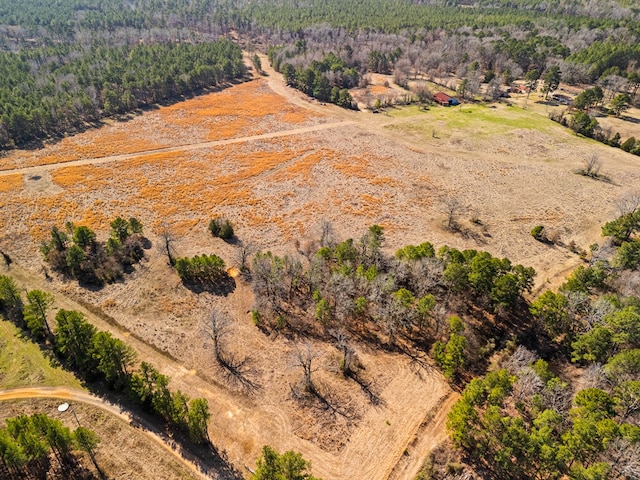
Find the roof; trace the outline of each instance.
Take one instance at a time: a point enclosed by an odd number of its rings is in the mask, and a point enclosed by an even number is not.
[[[449,101],[453,98],[443,92],[439,92],[434,95],[434,100],[440,103],[449,103]]]

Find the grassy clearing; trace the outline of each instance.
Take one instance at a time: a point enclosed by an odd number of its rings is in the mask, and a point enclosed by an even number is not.
[[[10,322],[0,319],[0,389],[31,386],[67,386],[81,389],[81,384],[75,376],[59,367],[53,366],[50,360],[44,356],[39,347],[28,339],[20,338],[20,331]]]
[[[493,108],[484,105],[470,104],[465,104],[461,106],[448,108],[436,106],[426,111],[414,105],[392,109],[388,110],[389,116],[399,120],[388,128],[396,129],[422,135],[431,135],[435,127],[439,136],[448,136],[452,134],[464,132],[465,136],[477,138],[505,134],[517,129],[537,130],[545,132],[555,125],[552,121],[545,117],[534,113],[517,106],[510,106],[499,104]]]

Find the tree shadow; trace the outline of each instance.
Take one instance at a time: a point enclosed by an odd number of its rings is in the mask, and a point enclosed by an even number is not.
[[[629,122],[636,124],[640,124],[640,118],[636,118],[625,115],[618,117],[624,121]]]
[[[347,371],[345,376],[355,381],[360,387],[363,392],[367,396],[370,403],[374,406],[385,406],[386,403],[380,396],[372,387],[372,382],[368,382],[361,377],[355,372],[351,371]]]
[[[340,400],[334,398],[329,391],[319,386],[315,383],[312,383],[310,387],[306,388],[300,385],[290,385],[290,391],[293,398],[301,402],[308,402],[309,406],[314,406],[319,407],[323,410],[328,412],[335,416],[339,416],[349,421],[355,420],[354,415],[350,414],[347,410],[340,408]]]
[[[252,367],[252,361],[248,358],[237,359],[231,354],[227,354],[223,355],[219,355],[217,360],[220,366],[224,371],[226,380],[231,384],[239,386],[248,394],[252,395],[258,391],[261,387],[261,385],[250,378],[256,373]]]
[[[197,294],[205,293],[205,292],[220,296],[226,297],[236,289],[236,283],[235,279],[226,273],[216,280],[206,281],[191,281],[184,279],[182,282],[184,287]]]

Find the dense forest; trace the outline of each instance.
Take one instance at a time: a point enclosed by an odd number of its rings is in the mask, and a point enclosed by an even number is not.
[[[460,399],[449,414],[447,426],[454,444],[465,452],[467,460],[479,471],[486,471],[496,478],[634,479],[640,475],[640,301],[637,295],[637,270],[640,265],[638,232],[640,228],[638,206],[633,202],[619,218],[603,226],[602,235],[609,238],[609,253],[593,259],[591,265],[578,267],[557,292],[545,291],[532,302],[528,308],[542,330],[547,360],[540,358],[541,350],[532,350],[513,344],[502,351],[489,373],[468,383]],[[570,379],[568,361],[579,367]]]
[[[0,73],[4,81],[0,89],[0,148],[5,148],[86,128],[109,116],[130,112],[146,105],[174,99],[240,78],[245,74],[240,49],[221,37],[233,36],[248,48],[270,49],[275,68],[287,74],[291,85],[318,99],[349,107],[353,106],[348,90],[366,79],[366,72],[393,73],[399,85],[418,75],[433,79],[453,74],[465,84],[465,94],[473,96],[482,82],[506,83],[536,71],[540,77],[552,67],[559,67],[564,82],[605,83],[630,96],[630,102],[637,101],[640,34],[640,9],[632,2],[610,0],[543,2],[532,0],[437,0],[413,2],[397,0],[302,2],[287,0],[233,1],[225,0],[162,1],[158,0],[48,2],[33,0],[18,3],[0,0]]]
[[[239,47],[227,40],[200,44],[172,43],[146,45],[118,46],[95,45],[86,49],[75,46],[61,45],[22,51],[19,55],[12,53],[0,53],[0,70],[3,80],[0,90],[0,145],[22,144],[36,138],[45,138],[57,133],[81,129],[88,123],[96,122],[106,116],[129,112],[138,108],[225,83],[241,77],[246,73]]]

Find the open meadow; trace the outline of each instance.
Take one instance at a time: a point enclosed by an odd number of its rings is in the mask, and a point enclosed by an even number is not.
[[[579,137],[540,114],[518,105],[435,107],[425,111],[413,106],[390,109],[384,114],[348,111],[311,102],[282,84],[279,75],[272,75],[154,110],[65,139],[36,151],[12,151],[0,158],[0,248],[35,281],[43,282],[45,267],[38,249],[52,227],[70,221],[90,227],[104,239],[115,216],[139,218],[152,245],[143,261],[125,281],[90,291],[55,277],[47,284],[55,295],[90,304],[116,321],[121,335],[155,347],[152,360],[182,391],[208,399],[212,415],[209,431],[212,440],[238,469],[253,465],[263,444],[300,451],[313,465],[313,472],[326,480],[360,478],[375,480],[413,478],[428,452],[445,438],[444,413],[457,396],[435,369],[417,365],[405,354],[375,351],[365,344],[355,344],[373,397],[338,372],[339,352],[331,346],[319,344],[318,381],[330,390],[343,411],[337,413],[303,405],[291,398],[291,387],[301,376],[293,361],[297,343],[285,336],[264,335],[251,321],[252,291],[238,276],[229,295],[197,294],[185,288],[157,247],[161,226],[170,227],[179,256],[216,253],[230,266],[238,264],[238,245],[212,238],[206,228],[211,217],[228,217],[240,242],[279,253],[301,251],[320,234],[321,219],[330,222],[338,239],[359,238],[372,223],[384,226],[387,250],[423,242],[482,250],[537,269],[536,286],[551,286],[582,261],[576,253],[601,240],[600,225],[616,216],[616,201],[640,185],[639,157]],[[235,320],[230,344],[236,356],[250,359],[252,377],[258,387],[251,395],[227,380],[217,365],[200,327],[213,306],[230,313]],[[609,183],[575,174],[591,154],[598,154]],[[559,240],[552,246],[535,241],[529,232],[540,223]],[[445,229],[452,204],[459,231]]]

